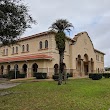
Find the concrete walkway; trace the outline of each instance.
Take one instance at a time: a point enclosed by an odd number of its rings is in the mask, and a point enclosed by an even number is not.
[[[13,87],[19,85],[21,83],[0,83],[0,89],[5,89]]]
[[[13,87],[19,85],[21,83],[10,82],[9,80],[2,78],[0,78],[0,89],[5,89]]]
[[[31,77],[33,78],[25,78],[13,79],[9,81],[9,80],[4,79],[0,79],[0,89],[5,89],[13,87],[18,85],[22,83],[23,82],[18,82],[21,81],[30,80],[30,82],[35,82],[48,81],[55,81],[52,79],[38,79]],[[68,79],[75,79],[88,78],[88,76],[83,76],[85,77],[71,77]]]

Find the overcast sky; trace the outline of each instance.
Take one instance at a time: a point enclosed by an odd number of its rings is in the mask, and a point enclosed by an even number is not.
[[[21,36],[26,36],[38,33],[40,32],[47,31],[53,22],[60,18],[66,19],[74,25],[74,29],[70,37],[74,37],[74,35],[80,32],[86,31],[89,35],[93,43],[95,48],[105,53],[105,66],[110,66],[110,43],[109,45],[110,39],[110,0],[24,0],[25,4],[27,4],[29,7],[29,12],[32,16],[37,22],[39,24],[35,25],[34,26],[33,24],[31,29],[27,29],[25,33]]]

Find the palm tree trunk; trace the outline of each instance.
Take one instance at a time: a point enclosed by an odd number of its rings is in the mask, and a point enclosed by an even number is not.
[[[63,62],[64,52],[60,53],[59,52],[60,61],[59,59],[60,63],[59,61],[60,68],[59,73],[58,85],[61,85],[62,83],[63,71]]]

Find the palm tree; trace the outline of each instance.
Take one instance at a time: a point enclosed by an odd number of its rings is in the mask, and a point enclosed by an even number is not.
[[[70,23],[65,19],[57,19],[59,20],[55,20],[57,21],[53,23],[50,28],[51,28],[52,32],[53,30],[57,32],[56,33],[55,38],[57,47],[59,51],[59,55],[60,59],[59,62],[60,68],[59,66],[60,70],[59,75],[58,85],[61,85],[62,81],[62,76],[64,68],[63,66],[64,62],[63,64],[64,55],[65,45],[66,34],[65,33],[66,31],[69,32],[71,31],[71,27],[73,27],[72,23]]]

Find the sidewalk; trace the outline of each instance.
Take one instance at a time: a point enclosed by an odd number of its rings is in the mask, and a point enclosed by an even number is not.
[[[31,77],[31,78],[19,78],[19,79],[11,79],[11,80],[2,79],[2,78],[0,79],[1,83],[0,83],[0,89],[7,89],[7,88],[10,88],[18,85],[22,83],[24,83],[22,81],[26,82],[25,81],[28,81],[29,82],[30,81],[30,82],[54,81],[53,79],[37,79],[35,77]],[[78,77],[69,77],[68,79],[81,79],[81,78],[88,78],[88,76],[80,77],[79,75]],[[20,82],[21,81],[21,82]]]
[[[0,89],[5,89],[13,87],[19,85],[21,83],[8,83],[4,82],[6,83],[0,83]]]
[[[34,77],[30,77],[32,78],[23,78],[13,79],[9,80],[12,82],[17,81],[27,81],[25,80],[36,81],[36,82],[39,81],[37,82],[44,81],[55,81],[52,79],[37,79]],[[76,76],[78,77],[70,77],[67,79],[77,79],[88,78],[88,76],[82,76],[84,77],[80,76]]]

